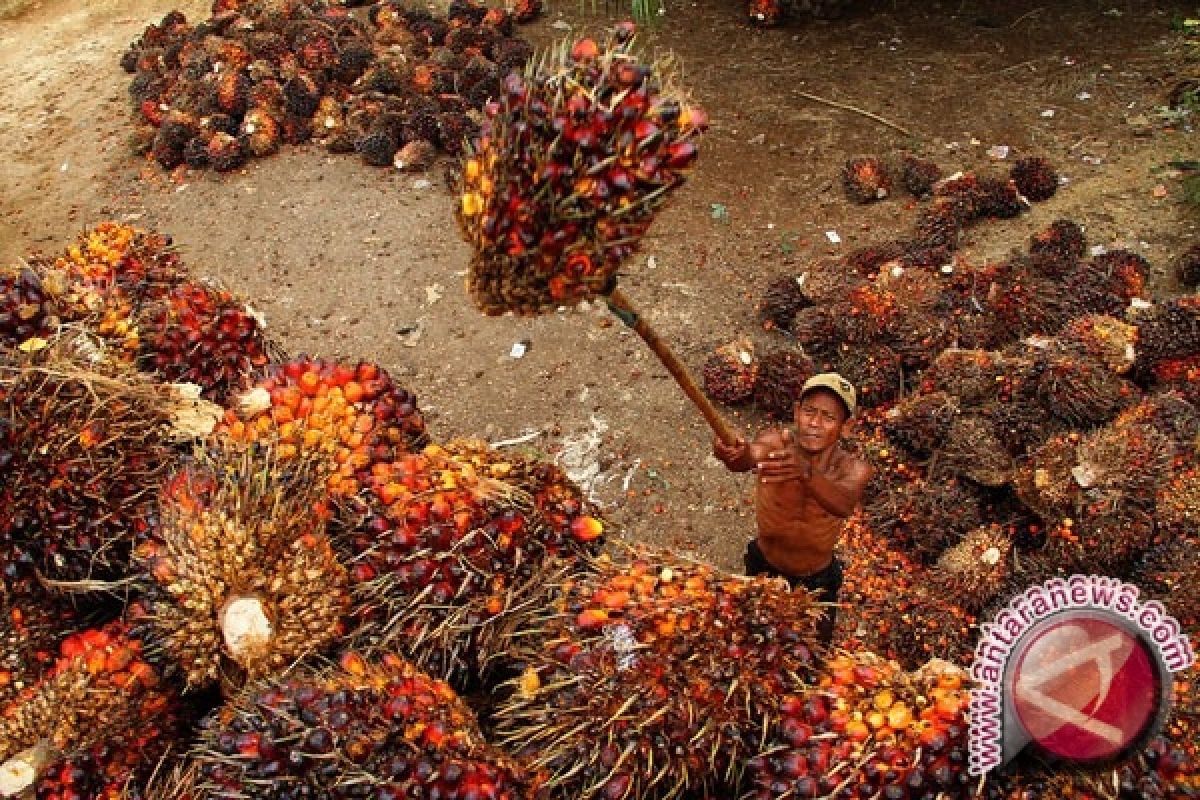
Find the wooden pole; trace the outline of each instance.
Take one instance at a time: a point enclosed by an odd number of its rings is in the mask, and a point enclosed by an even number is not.
[[[698,386],[688,370],[679,360],[671,349],[658,335],[645,319],[638,314],[620,288],[614,288],[606,297],[610,310],[639,335],[656,355],[688,397],[701,413],[719,439],[728,446],[737,442],[737,435],[728,425],[725,420]]]

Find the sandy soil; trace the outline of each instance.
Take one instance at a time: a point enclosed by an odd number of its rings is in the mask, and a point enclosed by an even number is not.
[[[435,435],[505,440],[532,434],[525,445],[574,465],[626,537],[678,545],[732,568],[752,528],[749,479],[728,475],[709,455],[710,433],[644,346],[600,308],[533,319],[485,319],[471,307],[462,288],[468,254],[456,231],[440,165],[424,176],[400,175],[311,147],[289,150],[229,175],[183,171],[170,175],[129,153],[130,113],[119,55],[144,26],[177,7],[194,20],[206,16],[207,2],[153,0],[43,0],[0,23],[0,259],[14,259],[31,248],[56,250],[86,225],[110,217],[171,233],[193,269],[244,294],[265,313],[276,336],[293,352],[376,360],[418,393]],[[1195,3],[1085,2],[867,3],[836,24],[797,20],[770,32],[750,29],[732,0],[668,0],[668,15],[641,39],[648,51],[673,51],[685,66],[685,80],[714,118],[696,176],[656,225],[654,242],[631,263],[621,285],[695,369],[713,347],[740,334],[754,335],[765,350],[785,345],[783,335],[762,331],[753,306],[766,282],[811,260],[903,233],[913,223],[914,205],[898,197],[866,208],[848,205],[835,178],[847,156],[908,148],[933,157],[946,169],[1006,169],[987,154],[995,145],[1049,157],[1070,181],[1056,196],[1019,219],[975,228],[960,256],[976,263],[1022,246],[1032,232],[1061,215],[1084,223],[1091,243],[1136,248],[1156,266],[1158,291],[1174,290],[1167,273],[1174,258],[1196,239],[1198,218],[1181,203],[1179,178],[1166,164],[1198,152],[1193,132],[1155,113],[1189,65],[1170,22]],[[524,33],[541,45],[567,33],[596,32],[617,18],[562,1]],[[801,92],[871,111],[909,132],[805,97]],[[760,414],[748,411],[733,419],[748,431],[765,424]],[[510,357],[515,342],[529,345],[523,358]]]

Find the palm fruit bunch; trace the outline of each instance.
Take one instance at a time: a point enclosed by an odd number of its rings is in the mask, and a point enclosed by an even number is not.
[[[1124,379],[1100,359],[1101,353],[1078,352],[1056,347],[1048,347],[1038,357],[1035,397],[1045,412],[1073,428],[1087,429],[1109,422],[1125,407],[1138,402],[1140,390],[1132,383]]]
[[[974,206],[959,199],[942,195],[934,198],[933,202],[919,211],[912,232],[912,238],[915,244],[923,248],[944,248],[948,251],[958,250],[963,229],[974,216]]]
[[[846,266],[866,279],[878,274],[886,266],[903,261],[908,248],[906,243],[898,240],[890,240],[880,243],[867,245],[851,252],[845,256],[843,260]]]
[[[417,665],[448,679],[468,683],[490,675],[490,666],[506,645],[499,635],[510,614],[523,605],[544,578],[544,573],[593,549],[606,527],[577,489],[555,465],[496,450],[481,442],[461,440],[427,448],[373,467],[365,496],[367,511],[341,544],[348,552],[351,577],[360,607],[357,611],[381,629],[376,638],[386,646],[403,650]]]
[[[999,352],[975,349],[946,348],[940,352],[922,376],[922,381],[930,390],[943,392],[963,407],[978,408],[1000,396],[1006,387],[1006,379],[1012,369],[1009,358]]]
[[[747,17],[752,24],[762,27],[774,27],[782,22],[785,10],[783,0],[750,0],[747,6]]]
[[[130,637],[119,622],[69,635],[59,645],[54,663],[6,704],[0,719],[0,795],[13,796],[33,789],[38,797],[117,798],[127,784],[138,785],[147,778],[176,738],[180,712],[172,692],[145,659],[140,642]]]
[[[1071,431],[1052,435],[1023,459],[1014,475],[1014,487],[1017,495],[1023,503],[1044,519],[1052,521],[1064,517],[1072,517],[1076,515],[1083,500],[1081,488],[1072,472],[1078,463],[1078,449],[1081,436],[1078,432]]]
[[[446,683],[430,677],[391,653],[369,660],[355,651],[342,655],[337,666],[322,670],[305,668],[248,686],[238,697],[214,712],[202,724],[201,741],[191,754],[198,771],[197,781],[203,797],[277,799],[305,797],[390,800],[405,798],[477,798],[481,800],[518,800],[536,795],[537,783],[518,763],[485,742],[473,713]]]
[[[779,579],[728,577],[709,566],[672,559],[645,550],[596,559],[590,571],[571,576],[554,587],[544,610],[516,627],[523,634],[514,643],[525,669],[509,683],[511,694],[495,710],[494,720],[499,738],[546,776],[551,796],[579,798],[677,797],[682,795],[731,796],[746,760],[752,755],[778,711],[779,699],[811,678],[815,606],[805,591],[792,591]]]
[[[138,315],[140,339],[139,362],[142,369],[154,372],[169,382],[189,382],[200,386],[215,401],[225,405],[233,392],[240,388],[268,363],[270,346],[265,337],[262,318],[251,308],[236,299],[230,292],[203,283],[187,282],[175,287],[157,303],[146,308]]]
[[[6,478],[0,488],[0,555],[5,593],[27,593],[38,576],[68,582],[99,581],[123,577],[128,571],[131,542],[146,531],[157,485],[168,469],[172,456],[170,441],[177,403],[170,387],[150,383],[132,375],[64,357],[54,344],[22,361],[0,355],[0,461]]]
[[[813,361],[800,351],[789,347],[765,354],[758,362],[758,372],[752,395],[754,404],[776,419],[789,420],[793,417],[794,403],[798,400],[804,384],[815,372]]]
[[[463,236],[474,250],[468,283],[470,293],[483,312],[532,314],[611,292],[617,270],[635,250],[663,204],[683,183],[699,152],[694,141],[707,126],[707,116],[678,92],[668,63],[641,64],[632,52],[634,26],[623,22],[603,46],[588,38],[557,47],[523,75],[510,72],[495,103],[487,105],[485,127],[464,158],[457,216]]]
[[[991,420],[986,414],[974,413],[963,413],[956,418],[947,432],[943,443],[936,453],[938,470],[965,477],[983,486],[990,487],[1002,487],[1011,481],[1015,464]]]
[[[1058,219],[1049,226],[1034,234],[1029,245],[1029,254],[1033,264],[1041,274],[1054,278],[1066,276],[1076,268],[1086,249],[1086,240],[1082,228],[1076,223],[1067,219]]]
[[[895,624],[896,616],[892,613],[895,598],[910,593],[914,582],[921,575],[920,565],[911,558],[902,546],[896,546],[886,533],[877,532],[866,515],[854,515],[847,521],[839,552],[844,565],[844,579],[839,595],[841,605],[835,638],[842,647],[878,651]]]
[[[1136,331],[1136,352],[1137,362],[1135,370],[1139,377],[1153,376],[1157,368],[1163,364],[1190,358],[1200,353],[1200,301],[1195,297],[1179,297],[1138,309],[1131,315]]]
[[[344,621],[350,602],[347,572],[336,556],[325,528],[329,510],[324,477],[313,461],[279,462],[268,449],[251,446],[239,452],[232,450],[204,453],[170,478],[162,494],[155,527],[134,553],[143,584],[129,616],[140,627],[149,652],[170,671],[178,671],[187,688],[202,689],[224,679],[234,685],[280,671],[303,657],[333,645],[345,632]]]
[[[24,689],[39,678],[54,663],[61,640],[71,633],[78,623],[73,609],[68,605],[50,596],[26,596],[5,599],[0,626],[0,708],[6,707]]]
[[[1113,510],[1130,506],[1153,507],[1155,490],[1170,477],[1175,465],[1175,448],[1171,439],[1148,424],[1107,425],[1088,434],[1080,442],[1076,452],[1076,464],[1072,469],[1072,477],[1082,489],[1087,502],[1095,509]]]
[[[856,388],[860,407],[865,409],[877,407],[894,401],[903,387],[904,367],[901,357],[890,347],[884,344],[868,344],[864,345],[843,345],[834,357],[832,366],[834,370],[846,377]]]
[[[899,314],[899,308],[896,295],[887,286],[877,283],[858,285],[849,291],[843,300],[831,306],[842,340],[854,344],[864,344],[878,340],[888,330]]]
[[[858,266],[841,259],[819,259],[809,263],[794,279],[809,303],[819,306],[831,305],[845,300],[850,292],[865,283],[865,278],[858,270]],[[801,308],[798,313],[808,309]]]
[[[982,498],[975,486],[953,476],[936,481],[914,476],[870,494],[864,506],[865,519],[871,530],[922,562],[933,563],[948,545],[960,539],[984,522]]]
[[[802,309],[796,314],[790,330],[792,337],[805,353],[824,369],[826,364],[832,369],[832,359],[840,349],[840,332],[835,310],[831,306],[813,305]]]
[[[1153,517],[1151,511],[1135,506],[1113,510],[1098,504],[1083,506],[1077,518],[1067,517],[1047,525],[1041,555],[1065,571],[1087,569],[1103,574],[1123,576],[1128,574],[1139,557],[1158,543]]]
[[[1136,358],[1135,342],[1141,342],[1141,329],[1106,315],[1086,315],[1069,320],[1055,337],[1054,346],[1059,352],[1079,355],[1099,362],[1116,374],[1124,374],[1134,365]]]
[[[1165,604],[1187,632],[1193,636],[1200,630],[1200,552],[1197,548],[1195,528],[1185,531],[1176,531],[1163,542],[1149,550],[1138,564],[1133,574],[1138,585]],[[1193,472],[1191,479],[1194,484],[1197,479]],[[1194,498],[1195,486],[1190,487]]]
[[[989,285],[985,300],[988,311],[995,319],[1004,344],[1031,335],[1051,336],[1079,310],[1071,308],[1072,301],[1064,287],[1069,281],[1054,279],[1041,275],[1024,256],[1007,260],[988,271]]]
[[[751,398],[758,378],[759,364],[755,356],[752,342],[746,339],[740,339],[718,347],[704,362],[701,372],[705,392],[713,399],[726,405],[736,405],[746,402]]]
[[[1010,572],[1013,543],[1008,531],[1001,524],[993,523],[973,529],[957,543],[943,551],[931,573],[932,583],[948,596],[953,597],[965,608],[973,613],[979,613],[1005,588]]]
[[[1194,288],[1200,285],[1200,244],[1194,244],[1178,257],[1174,272],[1177,282],[1182,286],[1189,288]]]
[[[889,624],[874,633],[877,638],[876,646],[879,654],[895,659],[907,668],[914,668],[930,658],[943,658],[953,663],[968,664],[977,639],[977,615],[970,612],[956,598],[944,595],[929,581],[916,577],[909,591],[890,597]]]
[[[961,411],[956,398],[945,392],[934,391],[926,393],[911,394],[886,412],[882,423],[884,432],[890,440],[902,447],[917,458],[927,458],[942,447]]]
[[[283,461],[304,454],[318,454],[332,461],[334,467],[326,483],[334,499],[352,498],[370,483],[373,465],[390,463],[402,455],[419,450],[427,441],[425,423],[412,393],[395,384],[383,368],[366,361],[353,365],[300,355],[282,364],[269,365],[254,387],[238,396],[236,406],[227,411],[217,433],[236,442],[277,441],[276,457]]]
[[[910,153],[906,153],[901,156],[900,171],[900,183],[913,197],[922,198],[928,196],[943,175],[941,168],[932,160],[924,159]]]
[[[1111,250],[1082,263],[1062,281],[1071,288],[1071,301],[1076,304],[1073,316],[1083,313],[1106,314],[1121,317],[1131,304],[1144,302],[1146,298],[1146,282],[1150,269],[1149,263],[1142,256],[1127,250]]]
[[[865,204],[886,198],[891,192],[893,183],[889,168],[880,158],[873,156],[864,156],[851,159],[844,164],[841,173],[842,186],[847,198],[858,204]]]
[[[824,665],[815,688],[805,693],[785,696],[780,703],[778,723],[772,727],[766,751],[749,762],[752,790],[745,796],[759,800],[790,797],[863,798],[968,798],[975,794],[977,779],[967,774],[967,710],[970,700],[963,671],[943,662],[934,662],[913,673],[903,673],[896,663],[885,661],[869,653],[839,655]]]
[[[1049,161],[1042,157],[1032,156],[1018,159],[1011,168],[1009,177],[1021,195],[1034,202],[1040,202],[1050,199],[1057,190],[1059,182],[1058,175]]]
[[[759,312],[766,329],[790,330],[793,321],[798,311],[812,303],[804,289],[804,282],[798,275],[786,275],[774,279],[767,285],[759,304]]]
[[[1118,415],[1111,425],[1117,428],[1132,425],[1148,425],[1168,438],[1176,451],[1180,466],[1189,466],[1195,462],[1200,426],[1200,412],[1179,393],[1171,390],[1157,390],[1145,396],[1139,403],[1128,408]]]

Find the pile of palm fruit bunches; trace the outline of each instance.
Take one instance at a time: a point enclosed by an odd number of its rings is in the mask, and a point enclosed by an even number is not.
[[[942,179],[937,166],[906,154],[897,166],[872,158],[851,160],[842,174],[850,200],[869,203],[893,192],[892,175],[912,194],[930,199],[919,208],[912,238],[872,245],[770,281],[759,305],[763,326],[784,344],[759,356],[753,337],[744,335],[715,349],[703,369],[708,394],[729,405],[748,405],[785,420],[803,380],[815,372],[837,369],[857,384],[864,407],[850,442],[877,470],[863,511],[846,537],[846,614],[840,621],[844,645],[859,644],[912,669],[934,655],[965,666],[971,659],[979,631],[1017,592],[1056,576],[1096,572],[1132,582],[1148,597],[1159,599],[1194,639],[1200,631],[1200,457],[1200,300],[1193,295],[1153,296],[1147,287],[1149,262],[1132,251],[1089,248],[1083,227],[1067,218],[1030,233],[1027,246],[999,262],[973,266],[955,254],[966,225],[1016,217],[1026,200],[1045,201],[1059,184],[1051,166],[1038,156],[1020,159],[1006,178],[969,174]],[[1183,764],[1177,784],[1195,791],[1200,698],[1192,678],[1176,685],[1178,714],[1166,733],[1144,756],[1164,777]],[[1148,782],[1130,771],[1112,770],[1074,785],[1085,796],[1171,796],[1171,780]],[[1199,253],[1195,247],[1179,256],[1172,268],[1179,286],[1195,286]]]
[[[518,0],[511,11],[466,0],[452,0],[445,15],[389,0],[358,10],[322,0],[214,0],[210,17],[194,25],[176,10],[149,26],[121,57],[121,66],[134,75],[129,90],[137,126],[133,142],[136,151],[150,154],[166,170],[184,165],[230,172],[250,159],[274,154],[283,145],[315,141],[335,153],[358,153],[366,164],[413,170],[426,168],[440,151],[456,153],[477,128],[479,112],[489,97],[496,96],[506,71],[523,66],[533,51],[528,41],[514,35],[514,24],[532,20],[540,12],[541,0]]]

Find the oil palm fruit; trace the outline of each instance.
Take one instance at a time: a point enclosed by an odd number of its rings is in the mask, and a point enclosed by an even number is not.
[[[934,186],[942,177],[942,170],[935,162],[907,153],[901,157],[901,185],[914,197],[922,198],[930,194]]]
[[[804,383],[815,373],[813,362],[803,352],[788,348],[767,353],[759,360],[757,377],[752,394],[755,405],[777,419],[790,420]]]
[[[803,291],[803,282],[798,280],[796,276],[782,276],[771,281],[765,289],[759,304],[759,312],[766,327],[788,331],[797,312],[812,303]]]
[[[892,190],[892,178],[889,170],[882,160],[874,156],[864,156],[849,160],[844,164],[841,174],[842,185],[847,198],[858,204],[865,204],[886,198]]]
[[[130,617],[144,628],[148,652],[179,673],[189,688],[205,688],[225,676],[233,681],[255,679],[283,669],[307,655],[329,647],[344,633],[343,619],[349,607],[348,577],[326,534],[327,490],[319,462],[298,460],[281,464],[269,449],[252,446],[241,451],[231,449],[207,453],[171,477],[161,496],[157,525],[134,553],[144,585]]]
[[[1058,175],[1050,163],[1043,157],[1031,156],[1020,159],[1013,164],[1010,173],[1010,178],[1022,195],[1032,201],[1039,202],[1047,200],[1054,195],[1058,187]]]
[[[717,402],[729,405],[737,405],[748,401],[753,394],[758,375],[759,365],[755,358],[753,344],[747,339],[741,339],[721,346],[705,361],[701,371],[705,392]]]
[[[1086,240],[1082,228],[1076,223],[1067,219],[1058,219],[1046,228],[1034,234],[1030,241],[1029,252],[1034,265],[1043,274],[1053,277],[1062,277],[1074,269],[1086,251]]]
[[[931,583],[972,613],[979,613],[998,596],[1005,587],[1010,574],[1013,543],[1004,526],[995,523],[973,529],[960,541],[944,551],[931,572]]]

